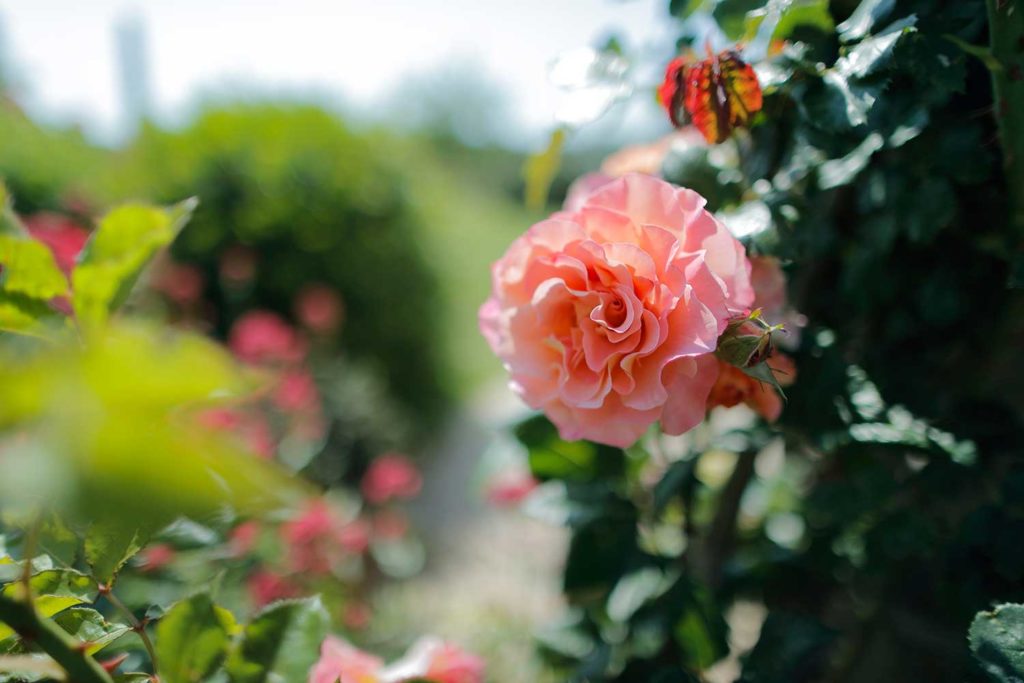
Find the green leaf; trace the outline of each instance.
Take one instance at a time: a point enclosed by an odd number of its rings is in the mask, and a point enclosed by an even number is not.
[[[684,658],[689,668],[704,671],[728,653],[728,626],[721,612],[706,590],[683,577],[677,586],[684,605],[683,613],[675,624],[674,637],[682,650]]]
[[[547,148],[543,152],[530,156],[524,164],[523,172],[525,181],[525,202],[527,207],[533,210],[542,210],[547,202],[551,185],[557,173],[561,163],[561,156],[567,132],[563,126],[552,132]]]
[[[969,640],[971,649],[978,662],[991,679],[1000,683],[1018,683],[1024,679],[1024,605],[1014,604],[1004,604],[989,612],[981,612],[975,618],[969,629]]]
[[[864,78],[879,71],[884,68],[892,57],[895,46],[901,38],[915,31],[916,17],[911,15],[893,23],[878,34],[859,43],[836,62],[835,67],[836,71],[847,78]]]
[[[234,620],[230,613],[214,604],[208,594],[200,593],[175,604],[158,623],[156,629],[156,652],[159,663],[161,680],[167,683],[197,683],[213,672],[226,656],[231,633],[235,627]]]
[[[841,23],[837,28],[840,38],[845,42],[849,42],[863,38],[873,29],[877,22],[891,12],[895,4],[895,0],[863,0],[848,19]]]
[[[588,481],[602,475],[611,475],[623,470],[626,461],[622,450],[585,441],[566,442],[559,437],[556,430],[546,417],[538,415],[523,422],[515,428],[516,437],[528,448],[528,459],[532,473],[540,480],[557,479],[572,481]]]
[[[319,598],[314,597],[303,600],[277,602],[263,610],[244,628],[241,639],[229,655],[225,668],[232,683],[263,683],[267,681],[303,681],[318,657],[320,645],[328,629],[329,617]]]
[[[20,294],[33,299],[44,301],[68,294],[68,281],[57,265],[52,253],[45,245],[32,239],[6,234],[0,234],[0,264],[2,268],[0,275],[0,288],[10,294]]]
[[[124,302],[144,267],[160,248],[170,244],[187,221],[196,204],[195,200],[187,200],[167,209],[138,204],[125,205],[115,209],[102,218],[79,258],[79,262],[72,274],[74,310],[80,323],[88,327],[95,327],[105,322],[111,312]]]
[[[695,484],[695,466],[698,459],[692,457],[686,459],[673,462],[667,469],[654,488],[653,495],[653,510],[655,514],[660,514],[668,504],[670,500]]]
[[[884,140],[879,133],[871,133],[856,147],[843,157],[830,160],[820,165],[818,175],[818,184],[821,189],[831,189],[852,182],[862,170],[866,168],[873,154],[884,146]]]
[[[39,329],[41,323],[61,319],[59,315],[42,300],[32,298],[23,294],[0,291],[0,330],[4,331],[31,334]]]
[[[782,4],[777,15],[777,19],[769,40],[775,41],[786,40],[800,27],[810,27],[829,34],[834,29],[834,23],[829,8],[829,0],[790,0]],[[748,13],[745,20],[745,32],[747,40],[753,40],[771,11],[771,5]]]
[[[97,593],[97,585],[90,577],[70,569],[53,569],[36,573],[30,578],[29,582],[34,598],[33,602],[39,615],[43,617],[51,617],[71,607],[95,601]],[[16,599],[24,591],[20,581],[16,581],[3,586],[2,595]],[[5,624],[0,623],[0,641],[15,635],[14,631]]]
[[[669,5],[669,13],[674,16],[681,19],[685,19],[698,11],[707,9],[707,5],[713,0],[670,0]]]
[[[109,585],[113,583],[118,572],[125,563],[140,550],[147,540],[148,533],[125,520],[107,519],[92,523],[85,538],[85,557],[96,579]]]
[[[89,654],[93,655],[120,638],[133,630],[127,625],[108,622],[100,613],[93,609],[82,607],[74,607],[63,612],[55,617],[54,621],[71,635],[88,644],[85,651]]]
[[[732,40],[739,40],[745,36],[747,14],[754,11],[762,10],[766,4],[766,0],[718,0],[712,14],[722,31]]]

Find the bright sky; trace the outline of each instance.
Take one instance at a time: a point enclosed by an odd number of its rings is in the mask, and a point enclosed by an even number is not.
[[[401,78],[458,60],[473,62],[487,77],[506,87],[516,104],[518,118],[530,131],[550,126],[554,95],[544,81],[546,64],[563,51],[593,43],[615,29],[633,46],[664,44],[668,30],[664,0],[200,0],[0,0],[0,48],[15,72],[18,91],[31,112],[51,120],[77,122],[98,139],[115,139],[123,119],[115,37],[116,24],[133,15],[141,19],[146,31],[151,101],[159,118],[173,122],[186,114],[198,93],[213,91],[233,83],[298,94],[319,94],[363,109],[393,90]]]

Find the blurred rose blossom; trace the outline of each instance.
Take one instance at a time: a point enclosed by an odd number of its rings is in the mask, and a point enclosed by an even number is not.
[[[410,459],[402,454],[390,453],[376,458],[370,465],[362,480],[362,492],[367,501],[374,504],[381,504],[393,499],[404,499],[413,497],[419,493],[422,485],[421,475]]]
[[[314,332],[324,334],[335,331],[341,324],[344,312],[343,305],[340,295],[333,289],[324,285],[310,285],[299,292],[295,304],[295,313],[297,318],[301,323]]]
[[[305,358],[306,346],[296,330],[275,313],[261,310],[254,310],[246,313],[234,323],[229,336],[229,346],[235,355],[241,360],[252,363],[295,363]]]
[[[79,254],[88,240],[90,233],[68,217],[56,213],[42,212],[24,218],[23,222],[27,230],[33,238],[47,246],[51,251],[58,266],[69,277]]]
[[[309,683],[377,683],[381,680],[379,673],[383,666],[382,660],[356,648],[343,639],[333,636],[329,636],[322,642],[320,658],[310,671]]]

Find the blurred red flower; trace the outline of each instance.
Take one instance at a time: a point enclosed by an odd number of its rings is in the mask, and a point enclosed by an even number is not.
[[[418,494],[422,485],[422,479],[416,467],[408,457],[394,452],[379,457],[372,462],[362,480],[362,492],[367,501],[378,505],[393,499],[411,498]]]
[[[302,360],[306,352],[305,344],[295,329],[276,314],[268,311],[254,310],[245,314],[236,321],[229,335],[229,346],[236,356],[243,361],[254,363],[294,363]]]
[[[176,552],[173,547],[165,543],[155,543],[148,546],[141,551],[137,557],[140,568],[143,572],[155,572],[161,569],[170,563],[176,557]]]
[[[250,598],[257,607],[261,607],[278,600],[298,597],[301,593],[298,587],[287,578],[271,571],[266,569],[260,569],[247,578],[246,587]]]

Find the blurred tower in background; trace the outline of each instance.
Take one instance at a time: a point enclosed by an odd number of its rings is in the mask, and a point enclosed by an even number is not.
[[[124,127],[125,134],[130,137],[137,132],[141,123],[149,116],[150,101],[149,86],[149,67],[147,57],[145,25],[139,14],[129,14],[121,18],[116,27],[117,55],[121,89]]]

